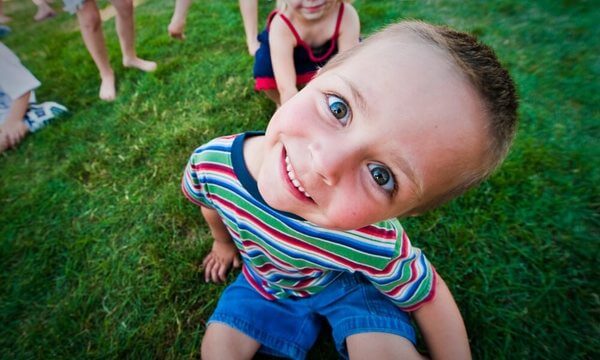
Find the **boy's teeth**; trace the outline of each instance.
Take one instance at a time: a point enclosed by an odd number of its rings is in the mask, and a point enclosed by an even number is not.
[[[311,197],[305,190],[301,185],[299,181],[296,178],[295,172],[294,172],[292,167],[291,166],[289,158],[286,155],[285,160],[286,164],[287,164],[286,168],[288,176],[291,181],[295,187],[307,197],[309,198]]]

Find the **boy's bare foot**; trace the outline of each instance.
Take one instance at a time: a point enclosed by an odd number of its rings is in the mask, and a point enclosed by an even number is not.
[[[171,37],[175,39],[182,40],[186,39],[185,38],[184,32],[185,24],[186,23],[179,23],[174,21],[170,21],[172,22],[168,25],[168,32]]]
[[[53,17],[57,14],[51,9],[38,9],[37,13],[34,16],[34,20],[39,22]]]
[[[146,72],[151,72],[156,70],[157,66],[156,62],[144,60],[136,57],[137,58],[127,59],[123,58],[123,64],[125,67],[136,68]]]
[[[101,77],[101,84],[99,94],[100,99],[107,101],[114,101],[116,97],[115,80],[114,73],[112,73]]]
[[[9,22],[13,19],[12,18],[5,15],[0,15],[0,24],[4,24]]]

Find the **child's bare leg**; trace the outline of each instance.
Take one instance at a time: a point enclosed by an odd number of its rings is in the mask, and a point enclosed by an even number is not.
[[[403,337],[392,334],[371,332],[373,333],[362,333],[349,336],[346,340],[346,343],[350,359],[400,359],[421,360],[426,359],[418,353],[412,343]]]
[[[9,17],[5,15],[4,16],[3,7],[3,0],[0,0],[0,24],[4,24],[9,22],[13,19]]]
[[[264,90],[265,93],[276,105],[278,109],[281,105],[280,100],[280,95],[278,90],[274,89],[267,89],[269,90]]]
[[[168,32],[171,37],[178,39],[184,39],[184,29],[185,27],[187,14],[192,1],[193,0],[175,0],[175,8],[169,25],[168,26]]]
[[[77,12],[77,16],[83,40],[99,71],[102,83],[100,89],[99,96],[102,100],[111,101],[115,99],[116,94],[114,73],[110,65],[108,54],[105,44],[104,37],[102,31],[102,24],[100,14],[96,4],[95,0],[89,0],[84,2],[82,6]]]
[[[238,331],[224,324],[218,323],[211,323],[208,327],[202,341],[201,352],[201,357],[203,360],[224,359],[242,360],[243,359],[251,359],[258,350],[260,345],[257,341]]]
[[[135,48],[134,10],[133,4],[133,0],[113,0],[112,3],[116,10],[116,27],[122,52],[124,66],[137,68],[143,71],[150,72],[155,70],[157,66],[155,62],[144,60],[138,57],[137,56]]]
[[[50,18],[56,15],[56,14],[52,8],[47,4],[45,0],[32,0],[37,7],[37,12],[34,16],[34,20],[38,21],[42,21],[46,19]]]

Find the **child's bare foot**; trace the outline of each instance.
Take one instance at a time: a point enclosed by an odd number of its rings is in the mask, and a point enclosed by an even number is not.
[[[175,39],[182,40],[186,39],[185,38],[184,32],[185,24],[186,23],[175,22],[177,21],[172,20],[170,24],[168,26],[168,32],[171,37]]]
[[[157,66],[155,62],[144,60],[137,57],[129,59],[123,59],[123,64],[125,67],[136,68],[146,72],[151,72],[156,70]]]
[[[101,84],[99,94],[100,99],[107,101],[114,101],[116,97],[115,80],[114,73],[112,73],[107,75],[101,76]]]
[[[0,24],[4,24],[9,22],[13,19],[12,18],[5,15],[0,15]]]
[[[53,17],[57,14],[50,8],[46,9],[43,9],[39,8],[37,12],[34,16],[34,20],[39,22]]]

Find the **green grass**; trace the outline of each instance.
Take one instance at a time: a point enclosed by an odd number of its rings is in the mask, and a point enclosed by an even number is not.
[[[151,75],[122,68],[113,19],[103,25],[118,83],[118,99],[112,104],[97,100],[99,82],[96,68],[83,45],[74,17],[61,13],[57,18],[38,24],[31,19],[36,9],[30,1],[5,0],[5,12],[13,18],[13,33],[3,40],[44,84],[37,93],[39,100],[56,100],[70,107],[72,115],[27,138],[18,149],[0,155],[0,358],[197,358],[205,324],[223,287],[204,284],[199,265],[212,240],[198,210],[181,196],[178,181],[192,149],[215,136],[265,127],[274,107],[265,97],[252,91],[252,59],[247,55],[237,1],[196,1],[189,12],[186,42],[171,41],[165,33],[174,3],[170,0],[150,0],[136,8],[138,54],[159,62],[159,70]],[[365,35],[399,18],[418,18],[472,32],[494,47],[515,78],[521,99],[520,128],[514,147],[503,168],[479,188],[428,215],[403,221],[414,243],[423,248],[452,289],[466,322],[475,359],[590,359],[600,357],[599,292],[599,163],[599,8],[589,1],[355,1]],[[310,355],[317,360],[336,357],[326,335]],[[261,2],[261,19],[265,18],[273,2]]]

